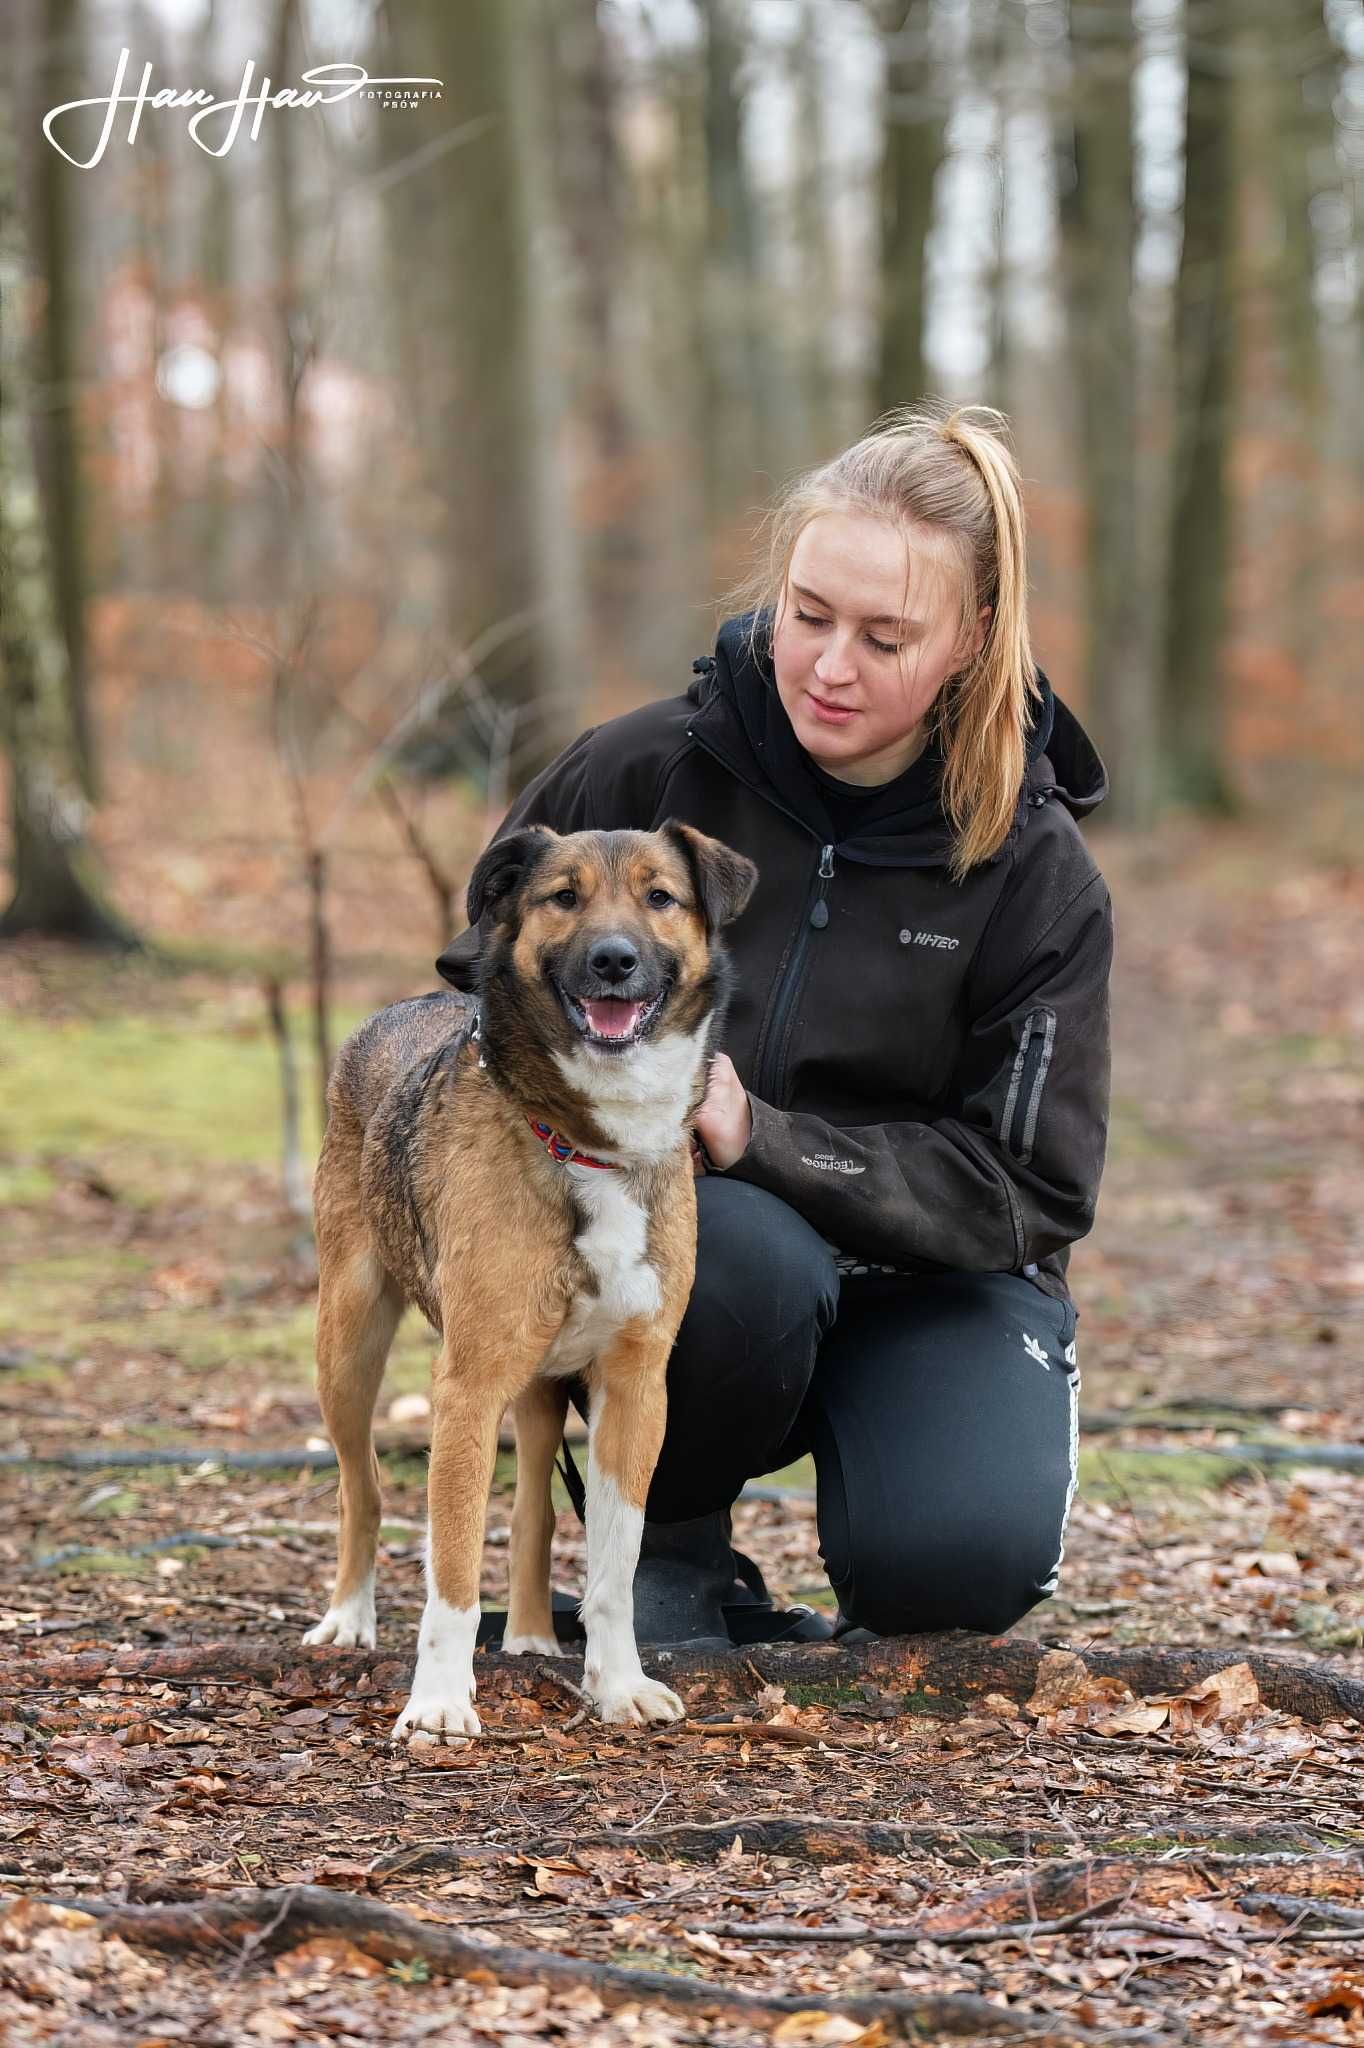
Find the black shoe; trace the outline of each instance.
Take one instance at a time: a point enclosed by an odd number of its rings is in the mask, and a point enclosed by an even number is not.
[[[881,1639],[877,1634],[861,1626],[855,1625],[843,1611],[840,1602],[835,1622],[831,1631],[832,1637],[842,1645],[854,1646],[877,1641]]]
[[[645,1521],[634,1583],[634,1618],[637,1643],[658,1646],[684,1645],[692,1650],[727,1650],[731,1645],[723,1606],[735,1584],[735,1563],[730,1541],[730,1514],[724,1510],[676,1523]]]
[[[806,1605],[776,1609],[755,1561],[731,1548],[731,1512],[724,1510],[677,1524],[646,1523],[635,1581],[636,1632],[639,1643],[682,1645],[694,1650],[719,1650],[773,1642],[827,1641],[833,1633],[831,1622]]]
[[[775,1607],[756,1562],[736,1550],[733,1554],[736,1576],[730,1598],[723,1605],[731,1645],[744,1646],[777,1642],[810,1642],[830,1640],[834,1628],[827,1618],[805,1603],[782,1609]]]

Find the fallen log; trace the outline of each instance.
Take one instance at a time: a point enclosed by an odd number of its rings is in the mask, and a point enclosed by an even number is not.
[[[1022,1704],[1032,1696],[1047,1647],[1025,1640],[957,1632],[858,1643],[752,1645],[726,1652],[644,1648],[645,1663],[675,1684],[713,1684],[732,1693],[754,1677],[761,1683],[824,1687],[830,1708],[856,1701],[859,1686],[901,1695],[897,1711],[957,1716],[991,1692]],[[228,1641],[143,1650],[103,1649],[0,1660],[0,1693],[86,1687],[112,1679],[203,1683],[248,1682],[296,1693],[350,1692],[364,1678],[370,1691],[400,1691],[410,1677],[410,1658],[375,1652],[275,1647]],[[1316,1725],[1338,1719],[1364,1720],[1364,1682],[1332,1665],[1227,1647],[1086,1649],[1081,1660],[1092,1675],[1121,1681],[1137,1696],[1178,1694],[1234,1663],[1249,1663],[1265,1706]],[[515,1658],[480,1650],[477,1668],[494,1694],[499,1676],[523,1683],[552,1673],[579,1674],[576,1654],[555,1660]]]
[[[326,1443],[249,1449],[208,1446],[139,1446],[124,1444],[33,1451],[25,1447],[0,1453],[0,1468],[89,1470],[152,1467],[195,1470],[206,1464],[240,1471],[333,1470],[338,1465],[334,1449]],[[378,1456],[425,1457],[430,1451],[430,1429],[407,1431],[379,1427],[373,1435]],[[572,1411],[564,1429],[570,1442],[586,1441],[586,1424]],[[510,1425],[499,1431],[499,1448],[515,1449],[515,1430]]]
[[[399,1909],[322,1887],[297,1886],[221,1893],[174,1905],[125,1905],[103,1900],[40,1899],[35,1902],[91,1915],[104,1936],[167,1953],[240,1963],[259,1953],[288,1949],[316,1935],[339,1935],[383,1963],[423,1961],[433,1975],[518,1986],[537,1984],[559,1991],[589,1987],[609,2008],[646,2003],[711,2018],[770,2022],[814,2009],[869,2025],[878,2020],[899,2039],[1000,2037],[1050,2044],[1126,2041],[1155,2045],[1169,2038],[1147,2030],[1100,2034],[1047,2016],[1012,2013],[971,1994],[780,1997],[750,1992],[711,1982],[559,1955],[547,1950],[474,1941],[450,1925],[418,1919]],[[13,1897],[0,1897],[0,1909],[13,1903]]]
[[[152,1467],[196,1470],[206,1465],[244,1471],[300,1470],[335,1470],[337,1457],[331,1446],[290,1446],[249,1450],[188,1446],[130,1446],[124,1445],[46,1451],[17,1450],[0,1453],[0,1468],[92,1470]],[[379,1456],[425,1457],[430,1449],[429,1432],[397,1434],[380,1430],[375,1432],[375,1448]]]
[[[832,1819],[817,1815],[743,1815],[721,1822],[676,1822],[645,1830],[584,1831],[577,1827],[561,1827],[498,1843],[427,1842],[382,1852],[368,1867],[369,1881],[441,1871],[455,1872],[519,1857],[607,1850],[688,1862],[710,1862],[731,1851],[737,1838],[746,1854],[783,1857],[813,1864],[844,1864],[876,1859],[932,1856],[962,1868],[1021,1861],[1045,1867],[1053,1884],[1094,1866],[1118,1842],[1128,1847],[1132,1836],[1109,1834],[1090,1843],[1045,1827],[999,1829],[982,1822],[979,1828]],[[1346,1849],[1307,1831],[1282,1827],[1241,1832],[1162,1828],[1162,1857],[1173,1868],[1195,1859],[1201,1867],[1225,1870],[1320,1863],[1324,1869],[1364,1869],[1364,1829]]]

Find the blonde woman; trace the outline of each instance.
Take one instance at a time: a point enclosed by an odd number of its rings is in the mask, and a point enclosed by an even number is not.
[[[499,829],[653,828],[671,815],[750,855],[761,877],[750,906],[726,934],[737,975],[725,1042],[696,1121],[699,1227],[696,1284],[669,1368],[667,1436],[649,1497],[635,1602],[643,1642],[809,1638],[830,1630],[809,1608],[775,1612],[755,1566],[731,1550],[729,1508],[747,1480],[814,1452],[821,1556],[840,1605],[835,1633],[1007,1628],[1055,1587],[1076,1471],[1076,1316],[1066,1279],[1069,1247],[1092,1227],[1107,1138],[1112,915],[1108,889],[1077,826],[1106,795],[1106,772],[1086,734],[1034,664],[1028,635],[1024,503],[1002,416],[988,408],[922,406],[887,416],[850,449],[790,485],[771,510],[768,557],[688,690],[586,731],[524,793]],[[474,930],[442,956],[446,977],[469,988],[479,943]]]

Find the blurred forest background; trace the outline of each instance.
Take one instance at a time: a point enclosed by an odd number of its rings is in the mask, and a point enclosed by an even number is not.
[[[1094,733],[1114,781],[1106,823],[1147,830],[1170,808],[1344,807],[1362,761],[1355,671],[1364,603],[1359,182],[1364,171],[1364,15],[1353,0],[260,0],[5,0],[11,98],[3,163],[6,413],[2,521],[13,872],[4,929],[293,940],[343,909],[354,866],[383,856],[394,895],[423,899],[421,949],[453,927],[467,865],[514,789],[588,722],[684,685],[775,484],[854,438],[880,409],[931,393],[998,404],[1011,416],[1029,491],[1037,655]],[[43,139],[46,110],[108,92],[126,46],[127,83],[234,96],[248,60],[278,86],[325,62],[426,82],[309,111],[270,111],[218,158],[193,143],[183,110],[147,108],[131,143],[125,106],[101,162],[77,169]],[[107,108],[64,115],[63,148],[88,159]]]

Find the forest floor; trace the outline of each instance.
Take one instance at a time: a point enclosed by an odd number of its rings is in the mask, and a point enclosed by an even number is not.
[[[578,1712],[576,1666],[480,1658],[485,1742],[391,1749],[422,1597],[420,1400],[431,1343],[410,1321],[395,1348],[376,1655],[299,1650],[330,1585],[334,1497],[310,1386],[311,1246],[279,1190],[276,1056],[246,957],[106,966],[51,947],[11,948],[0,960],[0,1193],[6,1209],[0,1403],[3,1501],[0,1705],[0,2030],[10,2042],[885,2042],[893,2040],[1364,2042],[1364,1346],[1364,994],[1358,974],[1364,871],[1338,847],[1267,839],[1263,826],[1177,827],[1152,844],[1095,835],[1117,908],[1113,1123],[1099,1223],[1072,1261],[1083,1385],[1082,1470],[1060,1593],[1002,1643],[972,1637],[742,1654],[676,1670],[691,1718],[676,1731],[607,1730]],[[114,834],[108,851],[123,897],[158,935],[241,944],[244,895],[260,912],[255,944],[289,946],[300,903],[193,853],[161,865]],[[355,862],[337,940],[344,1019],[431,983],[420,913],[394,914],[395,867]],[[829,1605],[806,1464],[736,1508],[735,1542],[759,1562],[776,1597]],[[504,1459],[489,1516],[483,1597],[503,1604],[510,1500]],[[561,1503],[555,1583],[581,1586],[582,1530]],[[243,1471],[224,1461],[241,1450],[277,1452],[275,1466]]]

